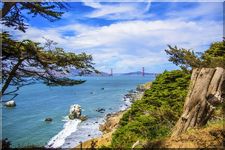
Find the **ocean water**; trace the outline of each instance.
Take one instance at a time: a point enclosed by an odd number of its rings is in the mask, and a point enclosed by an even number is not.
[[[41,83],[38,83],[22,87],[19,91],[19,95],[15,99],[17,106],[14,108],[10,108],[2,107],[2,114],[3,138],[7,138],[11,142],[13,147],[23,147],[29,145],[52,147],[59,147],[68,148],[76,146],[80,142],[101,135],[101,131],[98,131],[99,124],[103,122],[106,114],[118,111],[125,108],[125,103],[123,100],[123,96],[130,90],[135,89],[138,84],[142,84],[153,80],[156,76],[114,76],[112,77],[79,77],[79,79],[83,79],[87,81],[79,85],[67,87],[49,87]],[[89,120],[82,122],[79,120],[69,120],[67,117],[69,110],[71,104],[79,104],[82,108],[82,114],[87,116]],[[47,117],[53,118],[52,122],[48,123],[43,120]],[[95,110],[99,108],[103,108],[107,111],[100,113]],[[7,99],[7,97],[3,97],[3,101]]]

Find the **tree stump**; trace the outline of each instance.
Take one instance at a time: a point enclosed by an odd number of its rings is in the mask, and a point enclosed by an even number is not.
[[[183,110],[183,113],[176,124],[174,129],[173,132],[172,136],[176,136],[179,135],[184,132],[188,129],[188,128],[197,126],[196,127],[205,125],[209,119],[212,114],[212,113],[216,106],[223,103],[225,95],[225,70],[222,68],[216,67],[218,68],[197,68],[193,70],[190,84],[188,93],[185,102]]]

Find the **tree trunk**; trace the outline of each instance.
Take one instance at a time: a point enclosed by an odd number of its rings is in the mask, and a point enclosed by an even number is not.
[[[225,70],[222,68],[197,68],[199,69],[194,69],[192,73],[191,82],[189,87],[189,91],[186,98],[183,110],[183,113],[174,128],[172,136],[176,136],[187,130],[188,128],[198,126],[202,126],[206,124],[216,106],[222,103],[224,98],[225,92]]]
[[[15,2],[4,2],[3,7],[1,11],[0,19],[5,17],[9,12],[12,7],[17,3]]]
[[[1,92],[1,96],[4,95],[4,94],[10,83],[15,75],[17,70],[22,63],[23,60],[19,60],[15,66],[14,66],[12,70],[9,74],[7,79],[6,80],[6,81],[3,86]]]

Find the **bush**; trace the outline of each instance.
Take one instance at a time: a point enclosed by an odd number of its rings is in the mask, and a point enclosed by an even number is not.
[[[178,119],[181,114],[184,102],[187,92],[187,88],[189,84],[190,74],[188,74],[183,71],[177,70],[171,72],[165,71],[163,74],[159,75],[153,83],[151,89],[145,91],[143,98],[140,100],[135,101],[132,105],[130,110],[125,113],[120,121],[120,125],[118,129],[114,133],[112,137],[112,141],[111,146],[114,148],[127,148],[132,146],[137,140],[141,141],[152,140],[164,137],[170,134],[172,128]]]

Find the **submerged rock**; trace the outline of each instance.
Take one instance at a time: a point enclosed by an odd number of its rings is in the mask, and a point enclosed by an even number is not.
[[[95,111],[102,113],[106,112],[105,111],[105,109],[103,108],[99,108]]]
[[[52,122],[53,120],[53,119],[49,117],[50,118],[45,118],[45,122]]]
[[[84,121],[88,119],[88,117],[87,116],[83,115],[78,118],[82,121]]]
[[[15,107],[16,105],[15,101],[13,100],[11,100],[7,102],[5,104],[6,107]]]

